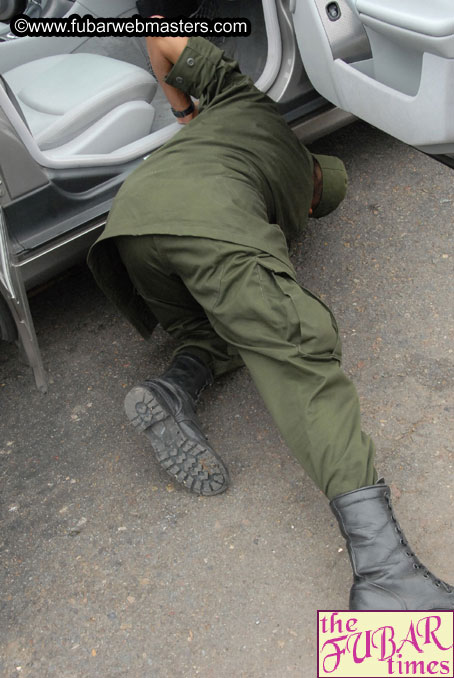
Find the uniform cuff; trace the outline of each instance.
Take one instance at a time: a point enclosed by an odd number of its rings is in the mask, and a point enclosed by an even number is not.
[[[178,59],[165,79],[166,84],[170,85],[195,98],[199,99],[206,88],[212,81],[215,75],[216,69],[223,56],[223,52],[213,44],[202,38],[194,37],[190,37],[186,46]]]

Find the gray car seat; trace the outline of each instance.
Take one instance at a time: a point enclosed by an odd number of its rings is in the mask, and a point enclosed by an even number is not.
[[[140,67],[115,59],[95,54],[77,53],[46,57],[18,66],[3,74],[21,109],[30,131],[41,150],[64,155],[109,153],[150,133],[154,116],[154,109],[151,103],[158,85],[152,75]]]

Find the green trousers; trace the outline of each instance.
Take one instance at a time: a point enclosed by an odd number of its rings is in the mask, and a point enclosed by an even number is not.
[[[161,324],[178,341],[178,351],[186,350],[196,354],[208,363],[216,376],[245,364],[285,441],[306,472],[329,499],[348,491],[372,484],[376,481],[373,441],[361,430],[359,404],[356,389],[341,368],[341,346],[336,322],[331,312],[322,302],[296,282],[292,267],[259,250],[213,239],[167,235],[119,236],[116,243],[121,258],[135,287]]]

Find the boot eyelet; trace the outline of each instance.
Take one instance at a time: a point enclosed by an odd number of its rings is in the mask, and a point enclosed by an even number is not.
[[[417,570],[419,569],[419,564],[418,566],[415,562],[413,565],[413,568]]]
[[[429,579],[429,577],[430,579],[429,574],[425,573],[427,574],[422,575],[425,577],[423,578]]]
[[[410,552],[406,551],[405,554],[406,552],[406,556],[411,557],[412,554]]]
[[[406,544],[405,540],[402,538],[401,537],[400,542],[403,546],[404,545]]]
[[[435,582],[435,586],[438,588],[442,587],[441,586],[440,582]]]

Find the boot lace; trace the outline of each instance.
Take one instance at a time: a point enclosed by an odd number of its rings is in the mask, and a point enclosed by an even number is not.
[[[385,492],[384,496],[387,502],[388,508],[391,513],[391,517],[395,527],[395,529],[399,536],[401,545],[406,548],[405,552],[406,556],[412,558],[413,562],[413,568],[416,570],[421,570],[425,579],[429,579],[438,588],[444,588],[448,593],[452,593],[454,589],[446,583],[433,575],[428,568],[424,566],[415,554],[411,549],[400,526],[394,513],[389,492]]]

